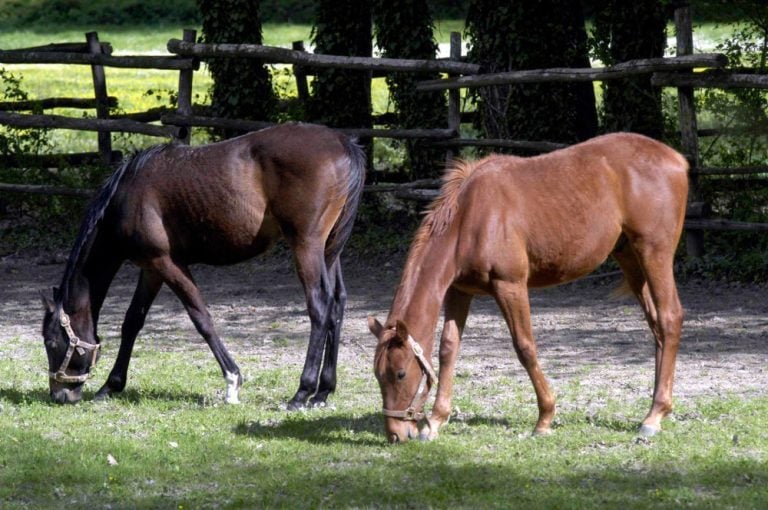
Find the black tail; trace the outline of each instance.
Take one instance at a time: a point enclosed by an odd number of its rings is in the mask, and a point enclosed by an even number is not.
[[[355,139],[342,135],[348,161],[347,197],[342,211],[333,228],[326,243],[325,253],[326,261],[330,264],[339,256],[351,234],[364,187],[365,177],[366,155]]]

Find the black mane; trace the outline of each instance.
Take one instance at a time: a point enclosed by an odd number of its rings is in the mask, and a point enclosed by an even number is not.
[[[151,157],[167,148],[170,144],[161,144],[134,153],[123,161],[117,169],[101,186],[88,206],[86,215],[81,225],[74,244],[67,261],[60,289],[61,294],[54,299],[62,303],[66,302],[69,294],[71,284],[76,272],[88,255],[98,230],[99,224],[125,176],[134,173],[146,163]]]

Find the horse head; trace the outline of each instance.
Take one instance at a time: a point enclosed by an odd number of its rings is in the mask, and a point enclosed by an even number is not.
[[[392,443],[399,443],[418,436],[417,423],[425,417],[423,409],[432,386],[436,385],[437,379],[431,364],[423,352],[421,347],[408,332],[407,326],[401,321],[397,321],[395,328],[386,328],[376,319],[369,317],[368,322],[370,331],[377,337],[378,341],[374,363],[374,372],[380,386],[383,400],[383,413],[385,417],[385,429],[388,440]]]
[[[82,386],[89,377],[91,368],[95,365],[99,355],[99,343],[93,340],[92,328],[88,327],[86,313],[81,313],[72,317],[64,311],[58,290],[54,288],[53,299],[41,293],[43,304],[45,310],[42,333],[48,361],[49,384],[50,394],[54,401],[61,404],[78,402],[82,397]],[[80,332],[80,336],[75,332]]]

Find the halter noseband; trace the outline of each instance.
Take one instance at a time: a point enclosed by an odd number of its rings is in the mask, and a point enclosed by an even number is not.
[[[383,414],[388,417],[396,418],[407,421],[419,421],[425,417],[423,408],[429,396],[429,391],[431,387],[437,385],[438,379],[430,362],[424,355],[422,347],[409,335],[407,341],[420,365],[423,375],[417,391],[407,409],[401,411],[391,410],[383,408]],[[426,385],[428,378],[431,386]]]
[[[68,348],[64,359],[59,369],[55,372],[49,372],[49,379],[62,383],[84,383],[90,376],[90,367],[95,365],[98,353],[100,348],[100,344],[93,344],[80,340],[75,334],[70,323],[70,318],[62,309],[60,313],[60,324],[68,338]],[[92,357],[88,372],[78,375],[67,375],[66,372],[75,349],[82,357],[86,351],[90,351]]]

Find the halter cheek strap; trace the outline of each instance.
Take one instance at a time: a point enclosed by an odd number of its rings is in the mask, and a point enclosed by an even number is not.
[[[432,386],[436,386],[439,381],[430,361],[424,355],[422,347],[409,334],[407,341],[420,365],[423,373],[422,378],[417,391],[408,407],[404,410],[400,411],[383,408],[383,414],[388,417],[398,418],[403,420],[412,421],[419,421],[425,417],[423,410],[424,405],[429,397],[429,391]],[[429,379],[430,385],[426,384]]]
[[[98,353],[100,348],[100,344],[92,344],[79,339],[75,334],[71,326],[70,319],[68,315],[62,309],[60,313],[60,324],[68,338],[68,349],[60,367],[56,372],[49,372],[49,379],[62,383],[84,383],[90,376],[90,367],[95,365]],[[91,351],[91,361],[88,372],[78,375],[68,375],[66,372],[75,349],[82,357],[87,351]]]

